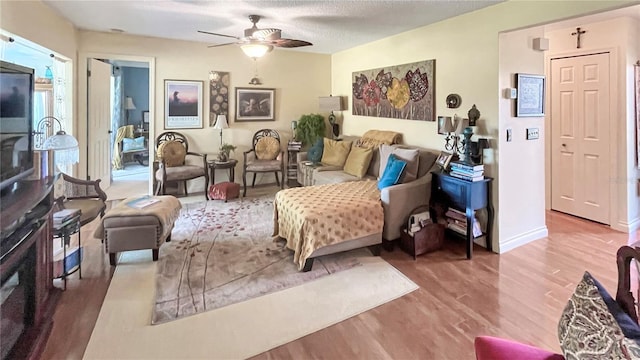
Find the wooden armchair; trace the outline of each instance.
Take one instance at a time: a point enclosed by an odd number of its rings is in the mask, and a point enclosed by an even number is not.
[[[188,151],[189,146],[187,139],[183,134],[171,131],[167,131],[160,134],[156,139],[156,150],[159,160],[154,163],[154,174],[157,184],[155,193],[165,195],[167,182],[173,182],[180,181],[184,182],[184,193],[188,196],[187,187],[187,181],[204,176],[204,193],[206,200],[208,200],[207,187],[209,181],[207,159],[207,155]],[[188,156],[196,157],[202,160],[202,165],[191,165],[186,162]]]
[[[279,133],[275,130],[271,129],[261,129],[254,134],[252,142],[252,148],[243,153],[243,196],[246,196],[247,185],[246,176],[248,172],[252,172],[253,176],[252,187],[255,187],[256,173],[274,172],[276,183],[282,188],[284,188],[285,175],[284,152],[281,148]],[[281,172],[282,182],[278,177],[278,172]]]
[[[81,210],[80,226],[82,226],[92,221],[99,216],[102,218],[106,209],[106,203],[107,195],[100,187],[101,179],[93,180],[84,180],[75,178],[62,173],[62,178],[64,182],[64,195],[55,200],[57,205],[60,210],[65,209],[77,209]]]

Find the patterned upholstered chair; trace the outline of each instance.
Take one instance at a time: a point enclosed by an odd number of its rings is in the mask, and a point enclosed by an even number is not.
[[[273,172],[275,176],[276,182],[281,188],[284,188],[284,173],[285,169],[284,156],[284,152],[281,148],[279,133],[275,130],[271,129],[261,129],[254,134],[252,141],[252,148],[243,153],[244,164],[243,167],[243,196],[246,196],[247,186],[246,176],[248,172],[253,173],[252,187],[255,187],[256,173],[264,173]],[[282,176],[282,182],[278,177],[278,171]]]
[[[171,131],[167,131],[160,134],[156,139],[156,152],[158,159],[154,164],[155,179],[157,183],[155,193],[165,195],[166,193],[166,186],[168,182],[176,182],[180,181],[184,182],[184,193],[188,196],[187,187],[187,180],[190,180],[201,177],[205,177],[204,186],[204,196],[208,200],[207,190],[208,180],[207,162],[206,155],[189,151],[189,146],[186,138],[183,134]],[[188,156],[195,158],[194,164],[187,163]]]

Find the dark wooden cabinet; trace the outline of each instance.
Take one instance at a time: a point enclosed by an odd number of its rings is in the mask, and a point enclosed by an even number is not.
[[[486,177],[482,180],[473,182],[457,178],[444,173],[434,172],[432,175],[432,199],[440,199],[437,201],[445,201],[446,205],[462,211],[466,214],[466,233],[465,237],[467,249],[467,258],[471,260],[474,238],[472,228],[476,210],[486,209],[487,213],[487,220],[486,229],[483,234],[486,238],[487,250],[492,251],[492,231],[494,216],[494,210],[492,204],[491,187],[493,178]]]
[[[14,191],[2,196],[1,203],[0,224],[2,224],[0,243],[0,271],[3,281],[2,286],[13,287],[13,291],[21,294],[2,302],[0,312],[6,311],[5,306],[15,313],[11,318],[2,316],[2,327],[4,332],[15,331],[12,335],[20,335],[14,343],[8,344],[12,347],[3,352],[5,358],[26,359],[38,359],[44,348],[53,323],[52,317],[59,292],[53,285],[53,234],[52,229],[53,189],[54,177],[40,180],[20,182]],[[9,280],[13,273],[14,278]]]

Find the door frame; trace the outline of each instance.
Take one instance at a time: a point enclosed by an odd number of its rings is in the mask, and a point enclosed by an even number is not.
[[[155,119],[155,57],[116,54],[110,53],[80,52],[78,56],[78,89],[77,98],[85,101],[78,101],[77,122],[78,139],[80,150],[80,166],[78,166],[78,176],[81,178],[86,178],[88,172],[87,168],[88,150],[88,138],[89,134],[87,125],[88,121],[88,85],[87,66],[89,58],[142,62],[148,63],[149,72],[149,113],[150,119]],[[152,163],[151,150],[150,152],[149,163],[149,182],[148,190],[151,195],[153,190]],[[149,122],[149,139],[155,139],[155,123],[153,120]]]
[[[552,137],[551,114],[551,60],[561,58],[583,56],[601,53],[609,53],[609,76],[610,80],[609,105],[609,117],[611,122],[615,122],[615,126],[611,127],[608,140],[611,160],[609,170],[610,179],[609,194],[610,199],[609,226],[613,229],[626,232],[626,228],[618,222],[620,201],[617,194],[626,197],[624,176],[620,177],[620,170],[625,168],[618,165],[618,159],[626,153],[626,142],[619,142],[618,139],[624,139],[625,129],[626,124],[620,120],[619,108],[624,106],[626,100],[619,96],[620,92],[619,85],[620,73],[619,56],[617,48],[574,49],[569,51],[552,52],[545,54],[544,71],[548,80],[545,85],[545,106],[547,110],[545,116],[545,127],[549,135],[545,137],[545,210],[551,210],[551,158],[552,154],[551,141]],[[621,150],[620,145],[624,145]]]

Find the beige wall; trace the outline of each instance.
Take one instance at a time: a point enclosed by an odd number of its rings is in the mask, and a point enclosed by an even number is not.
[[[291,121],[296,120],[303,114],[318,112],[318,96],[328,96],[330,89],[330,56],[277,49],[257,61],[258,75],[263,84],[258,88],[276,88],[275,122],[235,122],[235,87],[253,87],[247,83],[255,75],[255,65],[253,60],[244,55],[239,47],[231,46],[216,48],[208,48],[206,43],[191,42],[96,32],[81,31],[79,37],[80,64],[86,61],[86,57],[101,54],[113,59],[124,58],[131,56],[150,57],[155,60],[155,73],[149,76],[155,80],[153,100],[155,104],[150,113],[156,135],[164,130],[164,79],[203,81],[205,85],[204,106],[204,129],[178,129],[189,138],[190,149],[197,152],[216,153],[220,143],[218,130],[213,130],[209,123],[208,73],[212,70],[230,72],[231,81],[229,103],[231,110],[229,118],[230,129],[223,130],[223,141],[239,147],[231,156],[241,161],[243,151],[248,149],[254,132],[262,128],[273,128],[281,132],[284,144],[291,137]],[[259,174],[256,183],[273,182],[275,178],[270,174]],[[241,182],[242,167],[239,163],[236,169],[236,182]],[[190,188],[199,191],[203,186],[196,180],[190,183]],[[84,98],[86,89],[80,86],[79,97]],[[86,77],[81,70],[78,81],[83,82]],[[220,174],[223,178],[227,175]]]
[[[545,32],[544,36],[549,39],[550,48],[546,55],[548,68],[551,57],[578,55],[607,51],[611,54],[611,68],[614,73],[611,79],[611,97],[616,100],[611,106],[611,130],[612,162],[609,170],[610,176],[611,209],[609,222],[612,228],[622,231],[628,232],[640,227],[640,198],[637,187],[638,171],[635,166],[635,120],[633,70],[633,65],[639,58],[638,20],[628,17],[622,17],[603,21],[584,21],[579,24],[588,31],[589,36],[583,36],[581,49],[576,49],[576,38],[570,35],[576,27],[568,27]],[[550,207],[550,181],[547,180],[547,207]],[[550,119],[547,119],[547,128],[550,129]]]
[[[500,250],[503,243],[518,237],[529,238],[545,233],[540,224],[540,218],[544,216],[544,208],[540,206],[540,200],[536,201],[536,216],[515,216],[525,203],[511,198],[504,204],[498,201],[501,196],[520,196],[531,189],[535,189],[525,197],[544,199],[544,191],[540,184],[540,176],[529,177],[517,176],[501,179],[500,143],[495,140],[504,135],[500,131],[502,123],[510,121],[499,116],[501,106],[499,80],[503,76],[499,71],[499,33],[573,16],[621,6],[633,2],[597,1],[510,1],[394,36],[383,39],[337,53],[332,56],[332,95],[351,95],[352,73],[356,71],[436,58],[436,115],[464,115],[472,105],[476,104],[482,115],[476,134],[491,138],[493,148],[485,157],[485,175],[495,177],[493,199],[497,215],[496,225],[516,221],[509,228],[512,233],[505,237],[498,226],[494,226],[494,249]],[[428,122],[356,116],[348,110],[342,112],[345,134],[359,135],[370,129],[387,129],[402,132],[406,143],[442,150],[444,146],[444,137],[437,134],[436,122]],[[512,174],[544,173],[544,161],[536,160],[533,167],[526,161],[505,161],[505,172]],[[446,109],[445,98],[449,93],[458,93],[463,98],[460,109]],[[543,140],[513,146],[523,146],[535,156],[534,150],[544,142]],[[542,69],[543,59],[539,58],[536,67]],[[540,120],[531,120],[534,124]]]

